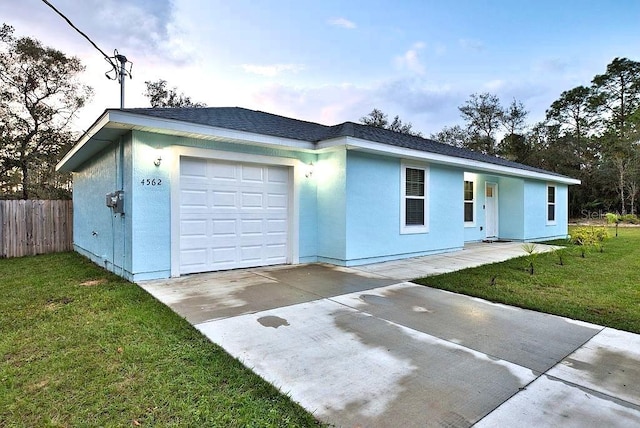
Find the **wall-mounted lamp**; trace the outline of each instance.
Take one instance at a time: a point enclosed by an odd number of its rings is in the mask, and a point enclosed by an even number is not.
[[[161,156],[158,156],[158,158],[154,160],[154,164],[157,168],[158,167],[161,165],[162,160]]]
[[[313,162],[310,162],[306,167],[305,173],[305,177],[310,178],[313,174],[314,169],[314,165]]]

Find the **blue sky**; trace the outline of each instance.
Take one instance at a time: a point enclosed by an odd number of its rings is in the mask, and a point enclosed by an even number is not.
[[[458,109],[472,93],[489,92],[498,95],[505,106],[515,98],[525,103],[531,123],[543,119],[545,110],[563,91],[588,82],[616,56],[640,60],[640,0],[593,1],[589,0],[523,1],[321,1],[237,0],[217,1],[195,0],[51,0],[54,4],[107,53],[117,49],[133,62],[133,79],[126,82],[126,107],[145,107],[144,81],[162,78],[194,98],[211,106],[239,106],[327,124],[356,121],[377,106],[391,116],[397,115],[427,135],[461,122]],[[87,69],[82,78],[95,89],[95,96],[73,124],[78,129],[86,129],[105,108],[119,106],[119,87],[103,76],[109,67],[99,53],[40,0],[0,0],[0,19],[16,28],[16,34],[36,37],[44,43],[81,58]]]

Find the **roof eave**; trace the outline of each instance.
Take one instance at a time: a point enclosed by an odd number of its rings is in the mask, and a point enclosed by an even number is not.
[[[572,185],[581,184],[580,180],[575,179],[550,173],[545,173],[505,166],[469,159],[439,154],[430,152],[373,142],[355,137],[341,137],[323,141],[318,144],[318,149],[325,150],[338,145],[345,145],[347,149],[363,151],[380,154],[391,154],[402,158],[425,161],[445,165],[459,167],[470,170],[493,174],[505,175],[515,177],[527,178]]]
[[[74,160],[78,155],[78,153],[82,151],[91,138],[101,130],[109,121],[109,110],[105,110],[98,118],[80,138],[70,151],[56,164],[56,171],[65,172],[70,172],[74,170],[75,163]],[[110,141],[105,147],[111,143]]]
[[[140,114],[111,109],[105,111],[101,116],[80,139],[73,149],[68,152],[55,168],[59,171],[73,171],[90,159],[94,155],[115,141],[95,138],[102,131],[106,129],[122,131],[113,135],[119,136],[131,130],[143,131],[178,136],[211,140],[233,142],[241,144],[258,144],[263,146],[304,151],[312,151],[316,148],[313,142],[286,138],[199,124],[172,119],[161,118]]]

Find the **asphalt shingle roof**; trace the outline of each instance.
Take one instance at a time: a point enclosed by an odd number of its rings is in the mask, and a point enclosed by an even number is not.
[[[487,155],[462,148],[455,147],[425,138],[408,135],[381,128],[350,122],[329,126],[285,117],[269,113],[237,107],[216,107],[212,108],[139,108],[123,109],[122,111],[149,116],[223,128],[316,143],[325,140],[341,137],[352,137],[368,141],[399,147],[508,167],[554,175],[561,177],[565,176],[498,157]]]

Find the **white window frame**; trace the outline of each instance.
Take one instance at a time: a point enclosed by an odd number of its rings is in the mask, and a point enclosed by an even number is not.
[[[406,162],[402,162],[401,165],[400,201],[400,234],[421,234],[428,233],[429,229],[429,169],[427,165]],[[411,169],[424,170],[424,197],[409,196],[413,199],[424,199],[424,225],[406,225],[406,201],[407,197],[406,192],[406,171],[409,167]]]
[[[477,215],[476,214],[476,201],[477,197],[476,180],[468,177],[465,177],[463,181],[463,221],[464,219],[464,212],[465,214],[464,208],[467,203],[472,203],[472,209],[473,221],[464,221],[464,227],[475,227]],[[464,183],[471,182],[472,184],[473,199],[469,200],[465,199],[465,190]]]
[[[545,216],[547,225],[557,225],[557,186],[554,184],[547,184],[546,189],[545,196],[546,202],[545,207],[546,205]],[[552,202],[549,201],[549,188],[553,188],[554,201]],[[552,220],[549,219],[549,208],[553,205],[554,219]]]

